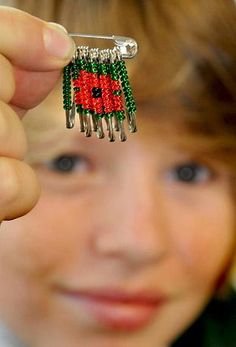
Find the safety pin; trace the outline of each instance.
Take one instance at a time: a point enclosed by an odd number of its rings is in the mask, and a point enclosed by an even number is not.
[[[86,34],[76,33],[69,33],[69,36],[74,37],[88,38],[97,39],[101,39],[110,40],[114,41],[115,45],[119,48],[122,58],[129,59],[135,57],[138,52],[138,45],[137,43],[134,39],[129,37],[112,35],[113,36],[99,35]]]

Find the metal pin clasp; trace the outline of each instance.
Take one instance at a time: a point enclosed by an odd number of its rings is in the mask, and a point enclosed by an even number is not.
[[[95,39],[99,39],[112,40],[115,44],[118,48],[119,47],[122,58],[126,59],[130,59],[136,56],[136,55],[138,51],[138,45],[136,41],[132,38],[123,36],[110,35],[112,36],[100,35],[85,34],[79,33],[70,33],[69,36],[73,37],[90,38]]]

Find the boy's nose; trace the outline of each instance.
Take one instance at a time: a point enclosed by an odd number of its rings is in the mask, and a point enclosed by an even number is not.
[[[157,189],[146,173],[136,173],[135,177],[128,179],[119,186],[114,184],[113,188],[110,187],[103,197],[104,204],[103,207],[102,217],[94,235],[94,243],[95,251],[101,256],[115,258],[132,263],[142,265],[148,263],[154,263],[164,256],[167,247],[165,233],[164,213],[162,203],[162,195],[157,193]],[[108,194],[111,189],[112,193]]]

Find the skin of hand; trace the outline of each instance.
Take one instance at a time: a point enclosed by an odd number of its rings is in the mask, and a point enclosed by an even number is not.
[[[27,151],[27,142],[25,132],[20,118],[30,109],[39,104],[49,93],[54,87],[61,73],[62,68],[69,62],[73,55],[75,47],[74,43],[63,27],[54,23],[48,23],[21,11],[11,8],[0,6],[0,74],[1,78],[0,89],[0,189],[0,221],[16,218],[26,213],[35,205],[40,193],[40,189],[35,175],[30,166],[23,162],[24,157]]]

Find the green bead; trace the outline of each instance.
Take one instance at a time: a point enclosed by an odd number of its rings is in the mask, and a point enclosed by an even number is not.
[[[84,115],[88,115],[92,112],[91,111],[87,109],[83,109],[83,113]]]
[[[105,116],[105,118],[109,119],[113,117],[113,113],[109,112],[111,113],[106,113]]]
[[[104,114],[94,114],[97,120],[101,120],[104,116]]]
[[[116,113],[116,117],[119,121],[123,121],[125,118],[125,112],[123,111],[117,111]]]
[[[77,113],[82,113],[83,110],[82,105],[77,105],[76,108]]]
[[[102,75],[107,75],[108,74],[107,69],[107,67],[105,63],[100,63],[99,66],[99,73]]]
[[[96,73],[98,73],[98,65],[99,67],[98,63],[94,62],[92,62],[90,66],[91,68],[91,72]]]
[[[71,108],[71,104],[69,105],[65,105],[62,107],[66,110],[70,110]]]
[[[122,91],[120,90],[114,90],[113,93],[113,95],[119,96],[122,95]]]
[[[71,89],[67,89],[69,90],[64,90],[63,94],[66,96],[69,95],[71,95]]]
[[[111,75],[112,80],[119,80],[119,75],[115,64],[113,62],[111,65],[110,63],[109,70],[109,71]]]

